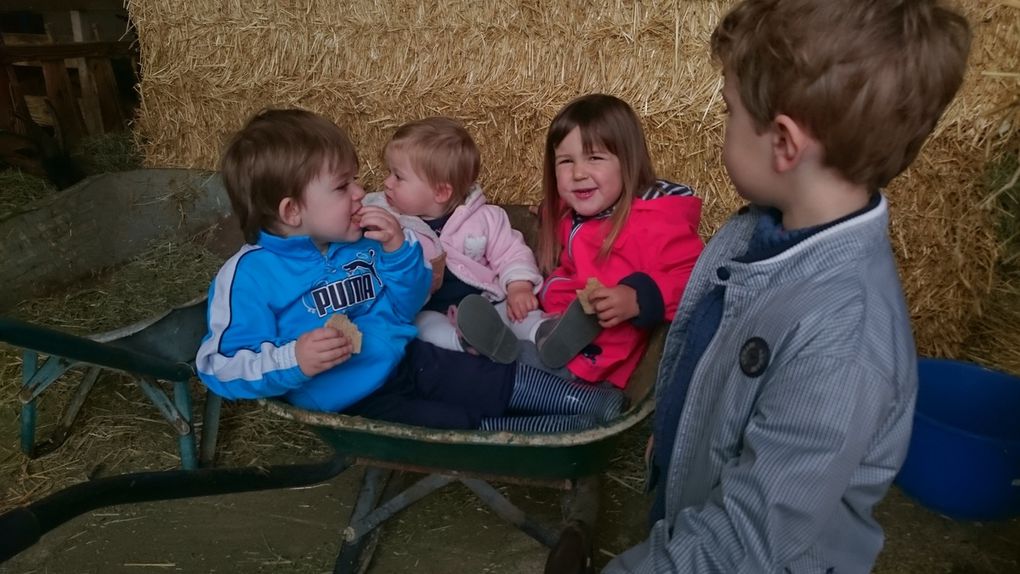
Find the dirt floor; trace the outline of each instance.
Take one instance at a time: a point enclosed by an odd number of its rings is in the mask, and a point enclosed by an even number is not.
[[[54,573],[255,572],[304,573],[330,572],[358,488],[362,469],[355,467],[324,484],[304,488],[108,507],[80,516],[44,536],[41,542],[0,566],[2,574]],[[173,440],[157,417],[140,416],[147,411],[131,381],[114,376],[97,387],[73,436],[56,452],[29,462],[17,449],[16,415],[10,402],[4,401],[0,428],[0,500],[4,509],[36,500],[52,490],[95,477],[173,466]],[[370,568],[370,573],[541,573],[546,549],[501,520],[457,483],[420,502],[385,525]],[[887,545],[874,571],[882,573],[982,574],[1020,572],[1020,520],[992,523],[955,522],[919,507],[895,488],[876,511],[887,533]],[[643,425],[625,435],[603,483],[596,560],[599,566],[643,537],[648,500],[641,492],[641,452],[648,429]],[[304,428],[273,418],[252,405],[237,405],[225,411],[221,465],[279,464],[320,459],[328,453]],[[544,523],[555,524],[560,518],[560,493],[549,488],[500,486],[510,499]],[[57,406],[42,411],[42,437]],[[6,377],[4,393],[10,393],[11,377]]]

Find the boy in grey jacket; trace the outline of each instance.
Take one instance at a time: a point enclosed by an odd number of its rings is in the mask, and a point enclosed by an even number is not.
[[[712,52],[722,62],[727,119],[723,160],[738,193],[750,203],[721,228],[698,261],[670,331],[659,371],[651,453],[657,488],[649,538],[613,559],[605,572],[739,572],[848,573],[869,572],[883,544],[883,534],[871,511],[886,492],[906,454],[916,393],[916,350],[889,240],[887,199],[879,191],[908,166],[961,84],[971,39],[967,20],[932,0],[744,0],[723,19],[712,36]]]

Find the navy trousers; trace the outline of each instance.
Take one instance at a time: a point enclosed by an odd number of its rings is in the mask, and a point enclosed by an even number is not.
[[[381,388],[344,411],[345,413],[381,420],[434,428],[455,429],[477,429],[482,418],[502,416],[506,411],[514,385],[517,364],[499,364],[475,355],[443,349],[415,338],[407,345],[405,357]]]

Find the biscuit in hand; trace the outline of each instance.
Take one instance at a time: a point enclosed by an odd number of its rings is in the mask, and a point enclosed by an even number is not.
[[[430,289],[430,294],[436,292],[441,287],[444,277],[446,257],[446,253],[442,252],[429,262],[432,268],[432,281]]]
[[[345,335],[352,344],[353,349],[351,353],[356,354],[361,352],[362,342],[362,334],[356,325],[344,313],[335,313],[329,317],[324,326],[335,328]]]
[[[596,289],[603,287],[600,281],[594,277],[589,277],[584,288],[582,289],[576,290],[578,300],[583,310],[587,314],[592,315],[596,313],[596,312],[590,300],[591,293]]]

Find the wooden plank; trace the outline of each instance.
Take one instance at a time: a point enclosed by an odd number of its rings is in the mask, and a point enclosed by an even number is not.
[[[97,95],[103,128],[106,132],[123,130],[126,116],[122,106],[114,72],[110,60],[97,58],[90,58],[85,60]]]
[[[73,93],[68,73],[62,61],[49,61],[42,64],[48,96],[56,114],[57,124],[61,137],[60,143],[64,149],[70,149],[81,140],[84,130],[76,99]]]
[[[5,46],[0,53],[0,64],[8,64],[16,62],[29,61],[49,62],[77,58],[98,58],[129,57],[134,53],[131,41],[115,41],[113,42],[93,42],[67,43],[33,46]]]
[[[64,12],[74,10],[124,10],[125,0],[1,0],[0,5],[0,13],[25,11],[32,12],[44,12],[49,11]]]
[[[29,46],[48,45],[53,43],[48,35],[44,34],[14,33],[10,32],[3,32],[2,36],[7,46]]]
[[[0,67],[0,130],[13,131],[15,118],[13,96],[11,92],[11,86],[6,67]]]
[[[25,95],[24,100],[27,106],[31,118],[38,126],[55,126],[56,121],[52,113],[52,109],[49,104],[46,96],[41,96]]]
[[[81,111],[86,129],[89,134],[101,134],[105,132],[97,87],[83,57],[74,60],[78,71],[78,76],[81,89]],[[86,17],[79,11],[75,10],[70,12],[70,19],[74,41],[79,43],[85,40],[84,31]]]
[[[4,89],[1,96],[5,98],[11,103],[12,122],[13,131],[18,131],[18,120],[23,124],[23,134],[30,127],[26,124],[32,122],[31,115],[28,109],[23,92],[17,78],[14,68],[11,66],[0,66],[0,73],[3,77],[3,83]],[[6,49],[4,38],[0,34],[0,53]]]

